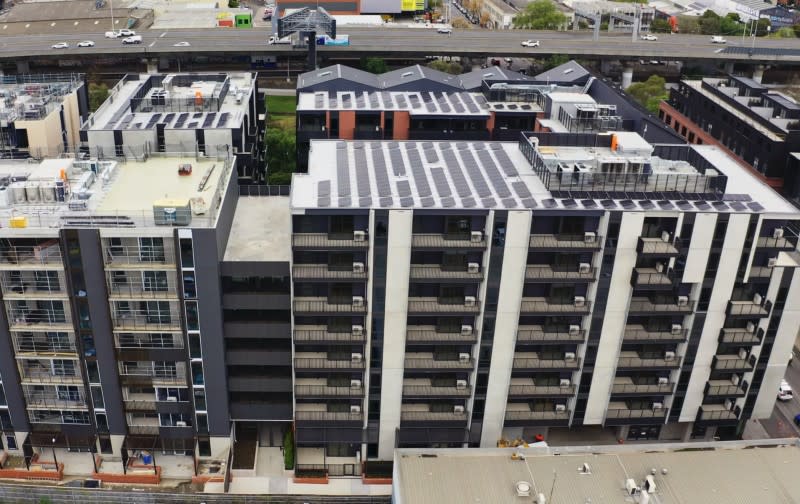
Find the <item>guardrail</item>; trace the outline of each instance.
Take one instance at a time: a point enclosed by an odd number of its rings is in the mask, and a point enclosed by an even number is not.
[[[239,185],[239,196],[246,196],[259,197],[270,196],[290,196],[291,185]]]

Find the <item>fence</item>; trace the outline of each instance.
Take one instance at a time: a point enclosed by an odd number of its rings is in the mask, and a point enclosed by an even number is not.
[[[243,504],[349,504],[389,504],[391,500],[390,496],[310,496],[288,495],[236,495],[193,493],[176,493],[153,491],[117,491],[101,489],[91,490],[76,488],[2,484],[0,488],[0,502],[11,504],[49,502],[55,504],[73,503],[86,504],[106,504],[110,502],[117,504],[182,504],[186,503]]]
[[[290,192],[291,186],[287,185],[239,185],[239,196],[253,196],[257,197],[268,196],[289,196]]]

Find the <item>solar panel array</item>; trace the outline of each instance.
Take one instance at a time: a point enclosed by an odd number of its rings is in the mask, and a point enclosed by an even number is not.
[[[430,114],[463,115],[467,113],[482,115],[488,115],[488,104],[479,93],[465,92],[443,92],[398,91],[392,92],[385,91],[365,92],[340,91],[330,93],[318,92],[313,94],[314,102],[314,110],[410,110],[414,110]]]

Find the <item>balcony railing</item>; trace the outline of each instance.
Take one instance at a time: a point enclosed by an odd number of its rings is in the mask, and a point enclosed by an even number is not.
[[[477,340],[477,336],[474,330],[450,332],[438,332],[436,326],[408,326],[406,338],[407,342],[422,343],[473,343]]]
[[[404,360],[404,367],[407,369],[415,369],[420,370],[424,369],[433,370],[471,370],[474,366],[474,362],[472,359],[456,360],[439,360],[432,358],[417,358],[411,357]]]
[[[443,421],[466,422],[468,417],[467,412],[443,411],[445,412],[424,411],[401,410],[401,421],[405,422],[426,421]]]
[[[674,383],[659,384],[613,383],[611,394],[631,394],[656,395],[671,394],[674,387]]]
[[[304,370],[327,369],[363,370],[365,367],[363,360],[356,360],[352,359],[346,360],[333,360],[325,358],[308,358],[300,357],[295,359],[295,368]]]
[[[730,300],[728,306],[728,316],[755,317],[765,317],[769,316],[771,306],[771,302],[767,301],[762,303],[757,303],[751,300]]]
[[[671,300],[661,300],[655,301],[645,298],[633,298],[630,302],[629,309],[629,313],[634,314],[652,314],[659,313],[682,314],[690,314],[694,311],[695,301]]]
[[[756,242],[756,247],[759,248],[778,249],[783,250],[795,250],[795,245],[788,239],[783,237],[779,238],[769,237],[759,237]]]
[[[408,297],[408,313],[455,313],[476,314],[480,312],[480,301],[474,297],[471,301],[464,298],[455,298],[417,297]]]
[[[483,277],[483,272],[479,269],[476,271],[470,271],[466,268],[456,269],[449,268],[436,264],[412,264],[410,268],[410,279],[415,280],[471,280],[480,281]]]
[[[753,366],[752,360],[748,357],[743,358],[737,355],[715,355],[713,359],[713,369],[721,371],[747,371],[752,370]]]
[[[533,283],[538,282],[556,283],[557,282],[590,282],[595,280],[595,271],[593,267],[582,269],[578,267],[570,268],[548,265],[526,265],[525,280]]]
[[[23,383],[40,384],[46,384],[50,383],[55,384],[78,384],[83,383],[82,377],[75,370],[75,374],[54,374],[39,368],[31,368],[23,367],[20,374],[21,382]]]
[[[660,329],[650,329],[640,325],[627,325],[624,330],[623,341],[627,342],[648,343],[673,342],[681,342],[686,341],[688,334],[688,330],[681,327]]]
[[[366,313],[367,305],[366,299],[359,303],[354,303],[352,298],[343,298],[339,299],[320,297],[297,297],[294,302],[294,311],[297,313],[352,313],[361,314]]]
[[[104,251],[106,269],[164,269],[165,266],[175,266],[175,254],[172,242],[166,239],[163,245],[157,244],[149,247],[136,245],[129,246],[125,245],[104,245]]]
[[[155,425],[128,425],[128,433],[132,435],[159,435],[159,426]]]
[[[591,306],[591,302],[587,301],[581,301],[577,302],[573,299],[526,298],[522,298],[521,307],[521,312],[528,314],[567,314],[586,315],[590,313]]]
[[[745,328],[721,328],[719,342],[723,344],[756,345],[760,344],[762,339],[763,333],[759,327],[753,331],[749,331]]]
[[[294,335],[294,342],[299,343],[363,343],[365,339],[363,330],[357,333],[353,333],[352,331],[342,332],[333,331],[326,326],[322,325],[302,325],[295,326]]]
[[[639,254],[665,257],[675,256],[679,255],[680,239],[670,239],[666,241],[659,237],[640,237],[637,246],[637,251]]]
[[[126,411],[131,412],[156,412],[156,402],[153,400],[124,400],[124,406]]]
[[[43,276],[36,276],[33,271],[15,271],[21,275],[10,276],[10,272],[4,273],[0,279],[0,285],[2,289],[4,299],[49,299],[66,297],[65,280],[60,272],[55,277]]]
[[[513,360],[513,371],[536,370],[553,370],[557,369],[562,370],[576,370],[580,368],[580,359],[570,359],[572,360],[558,359],[528,358],[519,358],[515,357]]]
[[[711,396],[719,396],[730,397],[741,396],[746,393],[741,384],[734,384],[729,380],[708,380],[706,390],[706,395]]]
[[[485,238],[481,232],[480,238],[477,234],[474,237],[469,234],[420,234],[416,233],[412,235],[412,248],[421,249],[433,249],[437,250],[446,249],[485,249],[487,245]]]
[[[722,405],[701,405],[700,410],[700,420],[704,421],[727,420],[738,420],[738,414],[734,411],[728,410]]]
[[[656,418],[665,418],[667,414],[668,410],[664,408],[652,409],[654,408],[644,409],[625,409],[621,408],[617,409],[608,408],[606,418],[609,419],[633,419]]]
[[[460,387],[456,386],[443,386],[421,385],[407,385],[403,384],[403,395],[411,397],[470,397],[471,393],[471,387],[469,386]]]
[[[139,330],[162,331],[181,331],[181,326],[180,317],[176,309],[169,312],[153,312],[149,313],[135,312],[113,312],[112,317],[114,328],[118,330]]]
[[[295,264],[292,269],[293,278],[299,279],[322,280],[365,280],[367,277],[366,269],[363,268],[359,271],[354,270],[351,265],[347,268],[340,269],[335,267],[332,270],[330,266],[323,264]]]
[[[63,310],[29,309],[28,310],[16,308],[8,310],[9,324],[12,330],[16,330],[23,331],[39,327],[44,328],[61,329],[68,330],[72,329],[72,321],[69,313]]]
[[[12,336],[17,354],[31,354],[53,356],[75,354],[77,350],[71,333],[65,338],[48,338],[47,333],[43,332],[28,333],[14,332]]]
[[[602,241],[600,237],[589,233],[581,235],[551,234],[531,234],[529,242],[530,248],[538,249],[557,250],[600,250]]]
[[[301,385],[295,385],[295,395],[298,397],[333,397],[356,398],[360,398],[364,396],[364,389],[361,387],[337,386],[317,385]]]
[[[141,277],[137,280],[125,281],[122,282],[117,279],[111,279],[108,283],[108,292],[110,298],[126,299],[177,299],[178,292],[174,275],[168,274],[166,283],[148,282],[142,282]],[[122,277],[127,280],[129,277]]]
[[[554,385],[550,386],[532,385],[515,385],[513,384],[509,386],[508,396],[517,397],[535,397],[558,396],[571,396],[575,394],[576,387],[574,385],[560,386]]]
[[[340,412],[318,411],[307,411],[301,410],[295,412],[295,419],[299,421],[312,421],[359,422],[363,421],[363,414],[359,412]]]
[[[536,325],[523,325],[518,327],[517,336],[517,342],[546,343],[570,343],[583,342],[585,338],[585,332],[583,329],[571,330],[567,327],[551,327]]]
[[[89,409],[84,397],[80,396],[71,398],[63,396],[61,397],[55,394],[47,393],[35,393],[27,394],[26,392],[25,397],[26,404],[28,409],[80,409]]]
[[[364,239],[358,238],[352,233],[297,233],[292,236],[292,244],[294,248],[301,249],[315,249],[319,250],[342,249],[350,249],[357,250],[369,248],[368,236],[364,235]]]
[[[0,247],[0,269],[44,268],[51,269],[54,267],[63,268],[63,263],[61,250],[56,239],[36,246],[20,246]]]
[[[560,411],[541,411],[507,410],[505,414],[505,421],[539,421],[543,420],[562,421],[569,420],[570,416],[570,410]]]
[[[617,369],[661,368],[672,369],[680,367],[680,357],[676,356],[668,359],[666,358],[654,358],[635,356],[627,356],[623,355],[618,358],[617,365]]]
[[[632,286],[643,290],[654,289],[671,289],[675,281],[671,271],[659,271],[655,268],[635,268],[632,273],[631,282]]]

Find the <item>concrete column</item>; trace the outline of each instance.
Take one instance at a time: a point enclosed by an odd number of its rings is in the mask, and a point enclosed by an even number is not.
[[[620,440],[618,439],[626,440],[629,433],[630,427],[629,425],[622,425],[624,426],[619,426],[617,429],[616,436],[618,440]]]
[[[17,69],[17,73],[20,74],[30,73],[30,69],[29,64],[27,61],[17,61],[16,63]]]
[[[734,62],[730,61],[729,61],[724,64],[724,72],[727,74],[733,74],[734,70]]]
[[[625,63],[622,73],[622,80],[621,84],[623,89],[627,89],[632,83],[633,73],[633,65],[630,63]]]
[[[691,434],[693,430],[693,422],[689,422],[684,424],[683,428],[683,432],[681,436],[681,442],[689,442],[691,439]]]
[[[717,426],[709,426],[706,431],[704,439],[706,441],[713,441],[715,436],[716,436]]]
[[[760,83],[762,82],[764,72],[767,66],[763,65],[756,65],[753,70],[753,74],[752,79],[757,82]]]
[[[600,69],[602,74],[607,75],[610,73],[612,66],[612,61],[607,59],[602,59]]]
[[[146,59],[147,73],[150,74],[157,74],[158,72],[158,58],[154,58],[152,59]]]

